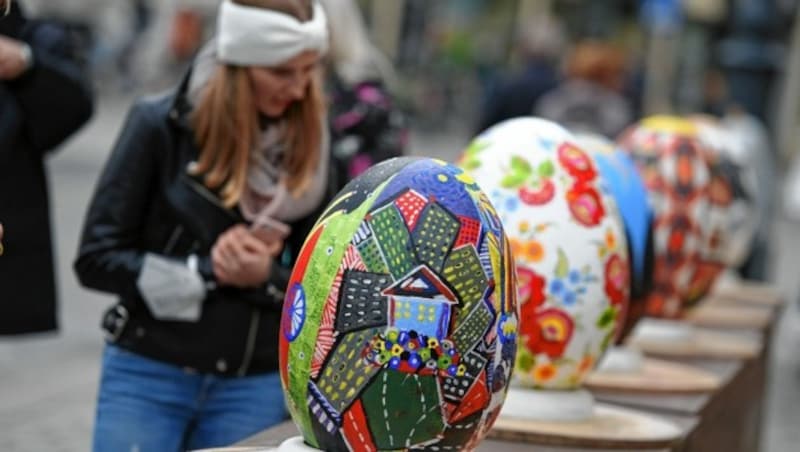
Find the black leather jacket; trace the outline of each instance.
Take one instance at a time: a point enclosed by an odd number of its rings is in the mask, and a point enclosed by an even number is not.
[[[133,106],[98,184],[86,218],[78,256],[74,268],[81,283],[90,288],[119,295],[119,302],[107,312],[103,323],[110,340],[120,346],[146,356],[199,371],[225,375],[246,375],[275,370],[278,364],[277,348],[282,301],[294,258],[316,219],[336,189],[335,174],[330,174],[328,195],[315,213],[293,224],[291,236],[287,239],[282,261],[274,264],[270,279],[260,288],[243,290],[231,287],[216,287],[209,253],[218,236],[234,224],[246,222],[238,210],[225,208],[216,194],[206,188],[201,181],[187,173],[187,165],[198,158],[199,151],[187,121],[191,108],[185,98],[186,84],[185,80],[176,93],[141,100]],[[157,320],[152,316],[135,284],[147,252],[186,262],[189,255],[197,255],[199,271],[209,287],[199,322],[182,322]]]

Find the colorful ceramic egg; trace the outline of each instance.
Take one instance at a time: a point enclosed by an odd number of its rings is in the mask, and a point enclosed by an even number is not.
[[[654,231],[655,259],[653,289],[647,299],[646,314],[659,317],[679,317],[687,307],[691,306],[709,290],[717,273],[716,267],[705,263],[702,258],[706,244],[711,236],[712,227],[707,220],[710,210],[709,189],[712,177],[707,160],[708,152],[698,138],[697,127],[690,121],[676,117],[656,116],[642,120],[623,133],[619,141],[619,146],[632,156],[648,189],[648,194],[654,214]]]
[[[770,222],[768,221],[774,200],[776,181],[775,156],[770,144],[767,130],[757,118],[744,111],[728,111],[722,121],[722,125],[737,145],[731,148],[734,161],[746,172],[751,172],[755,174],[755,182],[751,188],[745,189],[754,196],[756,210],[753,216],[758,219],[757,228],[757,240],[767,240],[770,232]],[[746,186],[750,184],[753,176],[748,175],[744,177]]]
[[[461,164],[488,193],[505,226],[517,267],[520,310],[519,348],[514,376],[524,385],[537,388],[556,389],[576,389],[592,369],[614,336],[629,293],[629,263],[624,228],[613,199],[600,184],[597,167],[593,159],[575,144],[574,136],[557,124],[537,118],[519,118],[498,124],[477,137],[465,152]]]
[[[754,166],[747,166],[746,152],[742,147],[746,144],[714,118],[707,116],[695,116],[690,119],[697,125],[698,137],[708,151],[707,161],[710,169],[711,179],[709,194],[710,205],[708,221],[712,230],[706,243],[703,259],[711,265],[725,266],[736,268],[743,264],[749,253],[758,224],[756,201],[756,190],[757,180]]]
[[[653,215],[649,205],[646,188],[631,157],[617,148],[616,144],[603,136],[590,133],[579,132],[575,134],[578,145],[594,157],[603,183],[607,185],[609,191],[613,196],[624,223],[630,259],[630,301],[624,316],[624,325],[618,339],[621,341],[643,315],[645,302],[652,285],[654,258],[654,246],[652,237]]]
[[[515,356],[518,316],[513,262],[508,241],[494,208],[472,179],[458,168],[430,159],[398,158],[377,165],[350,182],[333,200],[308,236],[292,272],[284,305],[279,346],[281,379],[291,414],[308,445],[325,450],[405,450],[423,447],[444,450],[472,449],[492,425],[504,400]]]

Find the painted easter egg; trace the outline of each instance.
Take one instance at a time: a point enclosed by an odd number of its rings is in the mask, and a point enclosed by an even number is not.
[[[557,124],[537,118],[518,118],[498,124],[477,137],[465,152],[460,163],[487,192],[505,227],[517,267],[520,314],[519,346],[514,375],[520,383],[529,387],[553,389],[569,389],[578,387],[597,362],[614,336],[629,296],[629,269],[627,248],[623,224],[614,201],[601,185],[597,166],[593,158],[575,144],[574,136]]]
[[[630,302],[624,316],[624,325],[618,340],[622,340],[643,314],[646,297],[652,286],[654,258],[654,247],[652,234],[653,216],[647,197],[647,190],[631,157],[619,149],[614,142],[598,134],[579,132],[575,134],[578,145],[589,153],[595,159],[602,181],[613,196],[624,223],[630,259]]]
[[[721,267],[740,267],[748,257],[758,225],[758,211],[756,205],[756,194],[757,178],[755,165],[749,165],[746,157],[747,153],[743,148],[746,143],[725,127],[714,117],[697,115],[691,118],[698,128],[698,137],[708,151],[707,160],[710,168],[711,180],[709,191],[709,216],[707,220],[711,228],[711,233],[705,244],[703,259]]]
[[[492,425],[503,402],[515,358],[518,316],[513,262],[508,241],[494,208],[472,179],[460,169],[440,161],[416,158],[398,158],[376,165],[349,183],[332,201],[307,238],[292,273],[284,305],[279,347],[281,379],[290,411],[307,444],[325,450],[404,450],[424,447],[433,450],[472,449]]]
[[[745,172],[751,172],[755,174],[755,184],[750,188],[746,188],[747,192],[752,193],[755,203],[755,212],[753,216],[758,219],[757,226],[757,240],[766,241],[770,233],[770,214],[775,197],[776,177],[776,165],[774,152],[770,144],[767,130],[759,120],[751,115],[742,111],[728,111],[721,124],[731,136],[733,141],[736,145],[731,147],[733,159]],[[745,186],[749,185],[754,176],[746,175],[744,179]]]
[[[647,298],[646,314],[659,317],[679,317],[687,307],[694,305],[708,291],[719,271],[718,266],[703,259],[705,248],[711,236],[712,226],[707,220],[710,210],[709,192],[712,176],[708,161],[708,150],[699,139],[696,125],[688,120],[667,116],[657,116],[647,118],[632,126],[621,135],[618,145],[632,156],[648,190],[648,195],[654,214],[654,232],[655,258],[653,289]]]

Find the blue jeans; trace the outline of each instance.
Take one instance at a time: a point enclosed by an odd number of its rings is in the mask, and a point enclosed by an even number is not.
[[[287,418],[278,372],[246,377],[222,377],[191,372],[169,364],[144,357],[113,345],[107,345],[104,351],[102,373],[98,397],[93,446],[95,452],[140,452],[163,451],[174,452],[183,450],[227,446],[254,434]]]

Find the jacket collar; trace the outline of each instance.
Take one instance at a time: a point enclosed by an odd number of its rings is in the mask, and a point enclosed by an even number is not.
[[[191,129],[189,121],[189,115],[192,110],[192,106],[188,98],[188,88],[193,70],[190,67],[186,72],[181,82],[176,89],[172,103],[169,110],[169,121],[176,126],[186,129]]]
[[[193,108],[188,98],[188,88],[192,73],[191,67],[186,73],[174,93],[172,101],[169,108],[168,117],[168,121],[173,125],[191,134],[192,128],[189,119],[190,114]],[[180,179],[193,190],[212,203],[232,219],[237,222],[243,222],[244,220],[238,208],[228,208],[223,205],[219,197],[219,194],[207,188],[202,181],[202,177],[194,175],[184,172]],[[194,152],[198,151],[193,146]]]

